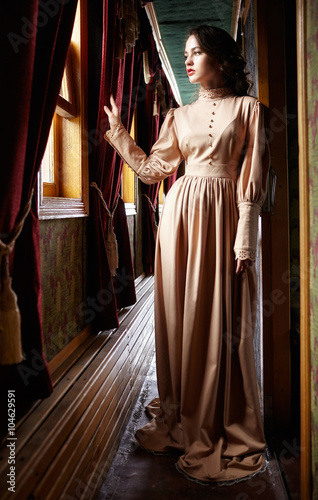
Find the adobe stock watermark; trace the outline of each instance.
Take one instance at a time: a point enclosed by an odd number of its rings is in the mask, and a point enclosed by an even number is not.
[[[91,465],[95,468],[93,471],[83,478],[75,478],[76,487],[74,492],[72,495],[66,494],[62,495],[64,500],[90,500],[96,492],[102,485],[103,481],[106,477],[109,467],[111,463],[109,459],[98,464],[94,461]]]
[[[66,4],[71,0],[39,0],[39,8],[37,20],[37,23],[35,24],[29,19],[25,16],[21,16],[21,31],[18,33],[10,32],[6,35],[16,55],[19,53],[21,44],[23,45],[27,44],[30,40],[36,36],[38,29],[45,27],[48,23],[50,18],[52,18],[59,13],[61,6]]]
[[[255,331],[255,327],[258,314],[257,309],[257,299],[252,308],[252,314],[244,316],[244,318],[240,316],[237,317],[237,325],[236,329],[233,329],[233,335],[226,330],[223,334],[223,339],[226,344],[228,349],[232,354],[236,348],[237,349],[241,342],[250,337],[254,337]],[[264,299],[262,305],[264,318],[270,318],[274,313],[275,309],[286,302],[287,297],[282,289],[277,288],[271,291],[268,298]],[[282,274],[281,281],[284,285],[289,285],[289,290],[294,291],[299,290],[300,284],[300,277],[299,273],[292,273],[289,269]]]
[[[126,270],[124,267],[121,272],[117,272],[116,277],[116,284],[111,280],[108,284],[106,288],[102,289],[97,292],[96,297],[87,297],[85,302],[82,302],[79,307],[79,314],[85,318],[85,323],[88,324],[93,322],[96,316],[96,313],[100,312],[108,305],[113,301],[114,297],[114,292],[118,294],[121,293],[128,284],[130,282],[134,280],[134,276],[131,274],[126,274]]]
[[[129,111],[134,105],[144,101],[146,98],[146,93],[150,90],[155,90],[155,83],[151,84],[148,84],[147,89],[142,86],[133,86],[131,94],[123,94],[121,103],[120,108],[120,115],[122,121],[128,117]],[[84,148],[83,153],[85,156],[89,156],[93,150],[94,147],[98,146],[105,140],[104,135],[108,127],[109,122],[105,113],[103,117],[99,122],[98,128],[94,128],[87,132],[84,132],[84,138],[86,141],[86,145],[84,142]]]
[[[130,282],[134,280],[134,276],[126,271],[125,266],[116,276],[116,285],[111,279],[105,288],[98,291],[95,297],[87,297],[86,301],[81,303],[78,308],[78,312],[84,319],[86,325],[90,324],[94,321],[96,314],[100,312],[114,300],[114,293],[121,293],[128,284]],[[42,353],[33,348],[27,364],[22,363],[18,365],[17,369],[19,374],[22,379],[25,386],[29,386],[31,378],[35,377],[47,367],[44,359]],[[63,337],[64,342],[62,343],[58,340],[54,340],[52,344],[52,348],[56,347],[58,352],[62,349],[68,341],[73,339],[82,329],[73,321],[69,321],[65,326],[66,333]],[[105,326],[105,332],[107,329]]]

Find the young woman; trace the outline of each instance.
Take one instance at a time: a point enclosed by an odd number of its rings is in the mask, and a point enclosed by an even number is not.
[[[156,452],[168,452],[174,449],[180,453],[176,468],[194,480],[215,483],[237,481],[263,470],[265,442],[259,405],[253,345],[257,299],[257,283],[254,265],[257,241],[258,219],[266,191],[269,156],[264,132],[262,106],[255,98],[247,96],[248,84],[245,71],[245,63],[234,40],[223,30],[209,26],[199,26],[191,31],[185,47],[185,65],[191,83],[200,85],[199,97],[194,103],[169,111],[162,126],[159,138],[148,157],[134,142],[122,125],[115,102],[111,98],[111,109],[105,106],[111,127],[104,136],[144,183],[155,183],[174,173],[182,160],[186,161],[186,174],[177,180],[167,195],[160,222],[156,248],[155,283],[156,358],[159,396],[147,407],[152,420],[135,434],[142,448]]]

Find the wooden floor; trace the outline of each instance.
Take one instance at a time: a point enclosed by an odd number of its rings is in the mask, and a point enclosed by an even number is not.
[[[245,500],[284,500],[288,498],[279,468],[273,455],[268,451],[269,464],[267,470],[251,479],[229,486],[217,487],[200,485],[188,479],[176,471],[175,464],[178,455],[152,455],[141,449],[138,445],[134,437],[135,430],[148,421],[144,411],[145,403],[149,402],[152,398],[157,396],[156,387],[155,363],[153,361],[119,447],[118,451],[105,479],[97,500],[141,500],[145,499],[154,500],[197,499],[204,500],[208,499]]]

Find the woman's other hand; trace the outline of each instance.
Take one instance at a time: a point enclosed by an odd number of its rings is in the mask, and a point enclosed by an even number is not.
[[[247,269],[247,267],[251,266],[254,263],[249,259],[244,260],[238,259],[237,258],[236,274],[239,274]]]
[[[107,114],[110,126],[110,127],[114,127],[118,125],[121,125],[121,122],[118,109],[114,99],[112,95],[110,97],[110,101],[111,109],[105,105],[104,108],[105,113]]]

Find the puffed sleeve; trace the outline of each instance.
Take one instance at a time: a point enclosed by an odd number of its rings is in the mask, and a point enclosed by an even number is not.
[[[114,148],[117,152],[144,183],[148,184],[152,184],[164,179],[174,173],[177,169],[182,159],[182,155],[179,149],[178,145],[174,115],[174,109],[170,109],[162,125],[158,139],[151,150],[148,157],[141,148],[137,146],[135,142],[126,130],[122,125],[112,128],[105,133],[105,138]]]
[[[247,132],[245,151],[241,168],[237,183],[236,197],[239,214],[239,218],[234,248],[236,259],[250,259],[255,262],[257,240],[258,220],[261,208],[266,196],[269,165],[269,150],[264,129],[263,106],[259,101],[255,101],[254,109],[252,111]]]

